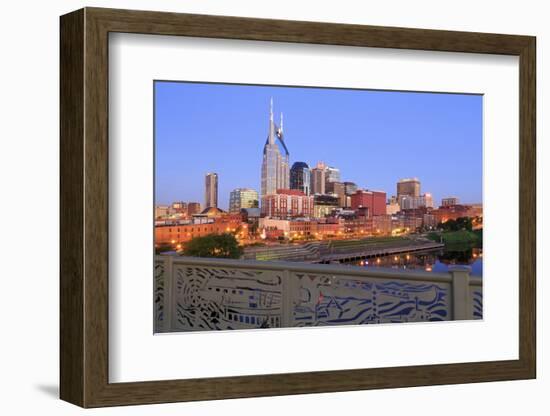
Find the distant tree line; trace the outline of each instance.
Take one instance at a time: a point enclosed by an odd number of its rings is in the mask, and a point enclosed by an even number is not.
[[[438,223],[437,228],[444,231],[462,231],[460,230],[472,231],[472,219],[468,217],[458,217],[460,218],[447,220],[446,222],[442,222]]]

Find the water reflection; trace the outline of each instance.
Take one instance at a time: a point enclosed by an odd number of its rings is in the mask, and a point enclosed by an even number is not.
[[[472,269],[471,275],[480,276],[482,275],[483,252],[481,248],[473,247],[448,247],[441,249],[422,252],[408,253],[366,259],[353,264],[366,267],[379,267],[397,269],[403,269],[420,270],[438,272],[447,272],[450,265],[469,265]]]

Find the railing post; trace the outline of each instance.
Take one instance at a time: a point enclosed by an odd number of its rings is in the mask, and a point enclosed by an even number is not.
[[[165,332],[171,331],[176,308],[175,305],[175,292],[176,294],[173,272],[173,255],[167,255],[165,259],[164,287],[164,317],[163,328]]]
[[[471,267],[463,265],[454,265],[449,267],[449,271],[452,276],[452,290],[453,300],[452,304],[453,310],[453,320],[468,320],[471,316],[471,303],[469,285],[469,278],[471,270]]]
[[[281,291],[282,295],[282,299],[281,306],[282,304],[281,328],[287,328],[291,326],[292,316],[292,306],[293,302],[292,295],[292,280],[291,282],[292,274],[288,269],[284,269],[282,276],[282,286]]]

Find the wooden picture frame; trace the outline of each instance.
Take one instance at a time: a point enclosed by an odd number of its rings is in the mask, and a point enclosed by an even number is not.
[[[536,378],[536,275],[536,190],[535,107],[536,42],[534,37],[524,36],[336,24],[92,8],[85,8],[60,17],[60,59],[61,73],[60,109],[61,151],[60,336],[60,395],[62,399],[83,407],[93,407],[342,391]],[[110,383],[108,377],[108,115],[108,34],[116,32],[354,46],[510,55],[519,56],[520,184],[519,360],[515,360],[348,370],[124,383]]]

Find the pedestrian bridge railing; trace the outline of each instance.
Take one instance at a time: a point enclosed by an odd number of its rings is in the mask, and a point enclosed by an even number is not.
[[[338,265],[322,265],[291,262],[271,262],[197,258],[167,255],[155,257],[155,332],[167,332],[344,325],[482,319],[482,282],[480,277],[471,277],[469,266],[450,266],[448,273],[385,269]]]

